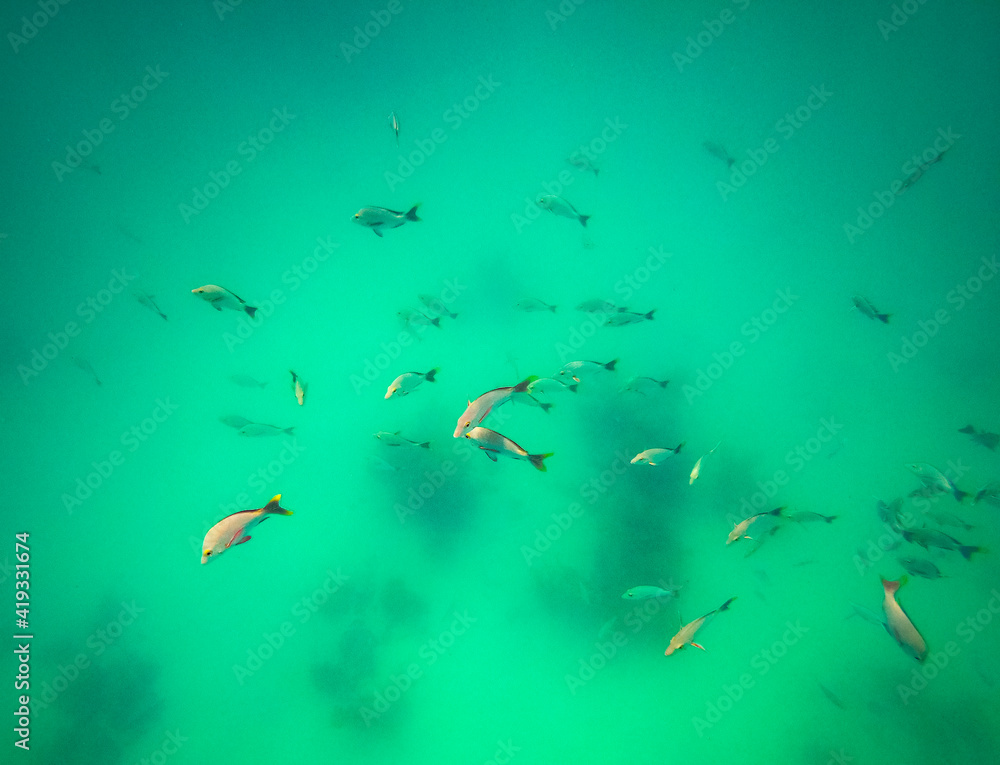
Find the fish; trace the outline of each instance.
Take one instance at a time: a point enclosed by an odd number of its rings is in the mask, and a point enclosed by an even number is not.
[[[238,433],[243,436],[250,437],[276,436],[283,434],[294,435],[294,427],[283,428],[268,424],[250,422],[239,429]]]
[[[894,527],[899,528],[903,526],[899,521],[899,517],[903,504],[903,498],[898,498],[887,504],[882,500],[877,501],[876,509],[879,518],[882,522]]]
[[[155,296],[142,292],[138,292],[133,294],[137,301],[142,305],[148,308],[156,313],[165,320],[169,319],[159,308],[155,302]]]
[[[420,327],[434,326],[440,328],[440,317],[429,317],[425,314],[415,309],[410,308],[406,308],[397,312],[397,316],[406,326],[415,328]]]
[[[930,498],[946,491],[948,491],[937,486],[922,486],[909,492],[908,496],[912,498],[916,497],[925,498]]]
[[[891,314],[881,313],[875,307],[868,299],[862,296],[856,295],[852,299],[853,304],[862,314],[871,319],[876,319],[888,324]]]
[[[648,585],[640,585],[629,589],[622,595],[622,599],[631,600],[640,600],[654,598],[671,598],[675,597],[680,588],[675,586],[667,589],[658,586]]]
[[[846,707],[839,697],[830,690],[821,682],[817,681],[818,684],[821,690],[828,700],[840,709],[846,709]]]
[[[209,284],[193,289],[192,293],[202,298],[217,310],[221,312],[223,308],[247,313],[253,319],[258,308],[250,305],[234,293],[217,285]]]
[[[696,462],[689,476],[689,485],[692,485],[699,477],[702,464],[704,459],[715,451],[721,443],[721,439],[710,451],[700,457]]]
[[[909,574],[929,579],[933,579],[942,578],[943,576],[937,566],[932,562],[923,558],[907,557],[901,557],[896,559],[900,564]]]
[[[995,505],[1000,506],[1000,481],[993,481],[988,484],[975,495],[974,502],[977,503],[981,501],[985,501]]]
[[[425,294],[421,294],[417,297],[423,305],[430,310],[440,316],[447,316],[453,319],[457,318],[458,314],[450,311],[439,297]]]
[[[430,449],[430,442],[427,441],[423,442],[414,441],[401,436],[399,431],[394,432],[380,431],[374,434],[374,437],[389,446],[400,446],[405,445]]]
[[[558,375],[562,376],[567,375],[571,377],[575,382],[580,382],[580,375],[595,373],[602,371],[614,371],[618,360],[617,358],[609,362],[605,363],[587,360],[567,362],[559,371]]]
[[[586,227],[588,219],[592,216],[581,214],[567,201],[556,195],[548,194],[539,196],[536,201],[539,206],[555,214],[560,216],[578,220],[582,226]]]
[[[959,551],[966,560],[970,560],[973,553],[980,552],[986,552],[985,548],[978,546],[964,545],[952,537],[936,529],[907,529],[900,532],[905,540],[919,545],[927,549],[934,547],[947,550]]]
[[[410,394],[420,385],[425,381],[434,383],[439,368],[435,367],[426,373],[412,372],[407,372],[400,375],[390,384],[384,397],[388,399],[394,396],[398,397],[402,397]]]
[[[599,172],[599,168],[595,167],[586,156],[581,156],[580,152],[575,152],[567,158],[567,162],[581,170],[591,172],[593,172],[596,178]]]
[[[416,203],[406,213],[375,206],[361,208],[353,217],[354,221],[360,225],[370,228],[379,238],[383,237],[382,230],[398,228],[408,222],[418,222],[422,221],[417,215],[417,210],[421,203]]]
[[[573,392],[577,392],[579,384],[575,383],[566,384],[558,380],[551,378],[536,378],[527,386],[527,392],[533,395],[550,395],[554,393]]]
[[[555,404],[541,401],[533,396],[530,392],[525,391],[523,392],[514,392],[511,396],[511,400],[515,403],[520,403],[540,408],[547,414]]]
[[[973,529],[974,527],[962,519],[950,513],[931,508],[922,511],[924,516],[939,526],[961,528],[968,531]]]
[[[852,612],[845,617],[845,621],[856,616],[870,623],[881,626],[885,626],[885,622],[884,618],[878,615],[869,609],[865,607],[852,602]]]
[[[237,430],[241,429],[247,425],[253,424],[252,421],[244,417],[233,415],[225,416],[219,418],[222,423]]]
[[[292,389],[297,401],[300,406],[304,405],[304,399],[308,388],[308,384],[303,383],[300,377],[294,371],[290,370]]]
[[[613,302],[601,299],[588,299],[576,306],[575,310],[591,313],[610,314],[617,312],[626,311],[627,307],[619,307]]]
[[[653,309],[645,313],[624,311],[613,314],[604,322],[603,326],[612,327],[618,327],[653,320],[657,309]]]
[[[751,524],[761,517],[766,515],[781,516],[785,508],[782,506],[769,511],[765,511],[752,515],[740,522],[735,524],[733,528],[729,533],[726,543],[728,545],[741,539],[751,539],[753,538],[745,534]]]
[[[260,388],[262,389],[269,384],[266,382],[260,382],[253,377],[245,374],[234,374],[229,376],[229,380],[238,386],[250,388]]]
[[[204,564],[217,557],[231,548],[251,540],[249,533],[258,525],[273,515],[291,516],[292,512],[280,506],[281,494],[277,494],[262,508],[236,512],[224,518],[209,529],[203,541],[201,563]]]
[[[393,111],[389,116],[389,121],[395,135],[397,147],[399,146],[399,122],[397,117]]]
[[[918,662],[922,662],[927,652],[927,647],[924,640],[905,612],[896,600],[895,593],[907,580],[905,576],[898,581],[881,580],[884,591],[883,609],[886,619],[885,623],[886,629],[893,638],[898,642],[905,652],[914,657]]]
[[[727,168],[731,168],[736,161],[728,152],[724,147],[719,144],[709,141],[705,141],[702,145],[710,154],[726,163]]]
[[[920,480],[927,487],[936,487],[942,491],[947,491],[951,493],[957,501],[961,502],[968,493],[958,489],[954,482],[946,476],[938,469],[926,463],[912,463],[907,466]]]
[[[509,401],[514,393],[527,392],[529,384],[537,378],[529,377],[514,386],[502,387],[491,390],[468,402],[468,406],[458,420],[453,437],[458,438],[462,437],[481,422],[488,414]]]
[[[476,444],[492,461],[496,462],[499,454],[514,459],[528,461],[538,470],[542,472],[547,472],[547,467],[544,463],[545,459],[552,456],[553,452],[541,454],[531,454],[506,436],[489,429],[477,426],[465,433],[464,437]]]
[[[548,304],[541,300],[536,298],[525,298],[520,300],[515,305],[516,309],[526,312],[533,312],[550,311],[556,314],[557,306]]]
[[[102,386],[103,384],[93,367],[87,360],[77,356],[72,356],[71,361],[73,364],[86,373],[92,376],[97,385]]]
[[[838,517],[836,516],[828,516],[810,511],[800,511],[790,514],[784,517],[795,522],[800,523],[821,522],[830,523]]]
[[[719,607],[699,618],[681,627],[676,634],[672,637],[666,650],[664,655],[668,656],[688,644],[705,651],[703,646],[693,642],[694,636],[710,617],[727,610],[736,597],[734,596]]]
[[[686,442],[681,442],[676,448],[651,448],[643,451],[633,457],[630,464],[647,464],[655,467],[663,461],[679,453]]]
[[[665,389],[671,380],[659,380],[646,376],[633,376],[627,381],[625,385],[619,392],[633,392],[645,395],[651,392]]]
[[[972,425],[968,425],[957,432],[969,434],[973,441],[991,450],[995,451],[1000,441],[1000,434],[991,433],[984,431],[977,431]]]

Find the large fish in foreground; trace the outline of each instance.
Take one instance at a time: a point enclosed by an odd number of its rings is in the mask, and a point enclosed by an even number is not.
[[[233,547],[250,541],[249,533],[258,525],[272,515],[292,515],[292,512],[280,507],[281,494],[276,494],[263,508],[241,511],[228,516],[217,523],[207,532],[202,546],[203,552],[201,561],[202,565]]]
[[[377,236],[382,237],[382,230],[397,228],[408,222],[418,222],[422,219],[417,216],[418,202],[406,212],[395,211],[381,207],[366,207],[359,210],[353,217],[355,222],[372,230]]]
[[[543,461],[554,453],[536,454],[530,454],[523,448],[507,437],[495,431],[481,427],[475,427],[465,433],[465,437],[477,445],[492,461],[497,462],[498,455],[514,459],[528,461],[539,471],[546,472],[547,468]]]
[[[918,661],[923,661],[927,651],[926,643],[895,598],[895,594],[899,587],[907,581],[905,576],[898,581],[889,581],[882,579],[884,591],[883,609],[885,616],[885,626],[890,635],[898,642],[905,652],[914,657]]]
[[[693,642],[694,637],[697,632],[709,618],[720,612],[727,610],[736,597],[734,596],[728,600],[718,608],[691,622],[681,627],[677,633],[671,638],[665,654],[667,656],[689,644],[702,650],[705,650],[703,646]]]

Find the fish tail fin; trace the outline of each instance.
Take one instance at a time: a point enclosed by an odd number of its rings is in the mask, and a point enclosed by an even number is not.
[[[553,453],[547,453],[543,454],[538,454],[528,455],[530,463],[538,470],[542,472],[547,472],[547,467],[544,463],[545,458],[552,457]]]
[[[579,217],[582,226],[586,227],[587,226],[587,222],[591,216],[590,215],[586,215],[580,214]]]
[[[426,441],[419,444],[417,445],[420,447],[430,449],[430,441]]]
[[[893,594],[901,587],[905,580],[905,576],[897,581],[890,581],[883,578],[881,580],[884,589],[887,594]]]
[[[657,381],[657,382],[661,388],[666,388],[670,381],[671,380],[664,380],[662,381]]]
[[[655,313],[657,309],[652,309],[652,310],[648,312],[643,316],[647,320],[653,320],[654,318],[654,313]]]
[[[564,386],[569,389],[572,392],[577,392],[579,386],[578,383],[574,383]],[[985,494],[985,491],[981,492],[979,493],[981,494]]]
[[[833,523],[831,522],[839,516],[823,516],[824,519],[826,523]]]
[[[966,560],[971,560],[972,553],[981,552],[987,552],[987,549],[979,546],[964,545],[959,547],[959,551]]]
[[[542,408],[543,412],[548,413],[550,409],[555,405],[551,403],[539,402],[541,408]]]
[[[284,508],[280,507],[281,494],[277,494],[268,502],[262,510],[262,514],[292,515],[294,513]]]
[[[530,384],[539,378],[533,375],[526,378],[520,382],[514,387],[513,392],[522,393],[527,391]]]
[[[251,317],[249,318],[254,318],[258,308],[248,305],[244,307],[245,312]]]
[[[957,502],[962,502],[965,497],[968,496],[968,492],[962,491],[956,485],[952,493]]]
[[[876,314],[877,318],[883,322],[884,323],[888,324],[891,316],[891,314]]]
[[[678,454],[681,450],[683,446],[685,446],[686,442],[680,442],[677,447],[673,450],[675,454]]]
[[[615,367],[619,360],[616,358],[609,362],[604,365],[604,368],[610,371],[614,371]]]
[[[782,516],[784,510],[786,509],[785,506],[781,506],[767,512],[766,514],[778,516]]]
[[[737,596],[733,596],[717,609],[718,612],[726,611],[732,603],[734,601],[737,599]]]
[[[550,312],[556,313],[557,311],[557,306],[555,305],[550,305],[549,308],[552,311]]]
[[[597,178],[600,171],[599,168],[592,168],[595,176],[595,178]]]
[[[435,382],[435,375],[440,371],[440,367],[436,367],[427,372],[424,376],[427,382]]]
[[[420,206],[422,204],[418,202],[414,206],[410,208],[405,215],[406,219],[410,221],[417,222],[421,221],[417,214],[417,210]]]

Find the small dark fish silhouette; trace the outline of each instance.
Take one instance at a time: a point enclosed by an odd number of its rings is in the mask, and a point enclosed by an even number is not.
[[[97,375],[90,363],[86,360],[77,356],[73,356],[71,359],[72,363],[86,373],[92,376],[95,382],[99,386],[103,384]]]
[[[991,450],[995,450],[1000,442],[1000,435],[983,431],[977,431],[972,425],[968,425],[957,432],[968,434],[974,442],[978,443]]]
[[[719,144],[709,141],[705,141],[702,146],[711,154],[727,164],[727,168],[731,168],[735,163],[736,160],[732,157],[724,147]]]
[[[846,707],[842,700],[837,696],[821,682],[817,681],[821,690],[828,700],[840,709],[846,709]]]

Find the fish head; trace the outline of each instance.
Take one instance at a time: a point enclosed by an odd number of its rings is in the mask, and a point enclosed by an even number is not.
[[[398,387],[390,385],[383,399],[388,399],[392,397],[394,393],[398,390]]]
[[[630,464],[644,463],[649,460],[642,454],[638,454],[630,460]]]
[[[201,564],[203,565],[216,557],[222,551],[217,551],[211,548],[203,549],[203,553],[201,559]]]

